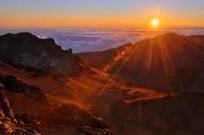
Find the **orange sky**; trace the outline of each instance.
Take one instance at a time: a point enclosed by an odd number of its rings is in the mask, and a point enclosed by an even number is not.
[[[204,26],[204,17],[203,13],[204,5],[204,1],[202,0],[195,1],[191,0],[181,0],[177,1],[171,0],[165,0],[165,2],[161,0],[151,0],[144,2],[144,0],[126,0],[126,2],[118,0],[105,0],[101,1],[97,0],[93,1],[71,0],[49,0],[51,1],[45,0],[40,3],[33,0],[9,0],[0,2],[0,27],[6,28],[15,27],[54,27],[67,26],[90,27],[101,27],[99,26],[108,27],[140,27],[144,28],[149,27],[150,22],[152,18],[158,17],[158,8],[159,10],[159,16],[161,25],[160,28],[172,27],[181,26],[188,26],[193,27]]]
[[[37,16],[31,15],[19,15],[17,16],[12,16],[14,17],[6,16],[1,16],[0,21],[0,26],[3,27],[49,27],[64,26],[68,26],[93,27],[97,26],[96,27],[102,26],[109,27],[148,27],[149,25],[150,20],[155,17],[152,15],[148,15],[141,17],[127,17],[101,16],[100,17],[94,16],[93,17],[79,16],[75,17],[71,16],[47,16],[41,15]],[[204,19],[199,19],[201,18],[190,20],[192,19],[186,18],[175,17],[167,16],[160,16],[161,27],[165,27],[184,26],[203,26]]]

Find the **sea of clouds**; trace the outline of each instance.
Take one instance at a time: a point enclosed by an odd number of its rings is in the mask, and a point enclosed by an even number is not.
[[[54,41],[64,49],[67,49],[72,48],[72,50],[76,53],[83,52],[87,52],[100,51],[118,47],[124,44],[129,43],[134,43],[144,39],[151,38],[159,34],[171,31],[184,35],[204,35],[204,28],[182,28],[168,29],[156,31],[148,30],[133,28],[80,28],[67,27],[65,28],[52,28],[30,29],[0,29],[0,34],[12,33],[23,32],[30,32],[41,38],[52,38],[56,40]]]

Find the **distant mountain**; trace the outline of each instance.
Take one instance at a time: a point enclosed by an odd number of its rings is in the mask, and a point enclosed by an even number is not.
[[[69,50],[62,50],[60,46],[56,45],[54,40],[52,39],[40,39],[36,36],[29,33],[18,33],[16,34],[8,34],[0,36],[0,59],[4,62],[12,65],[16,67],[23,67],[27,69],[37,70],[45,72],[51,72],[70,75],[79,74],[83,69],[83,64],[81,60],[75,55],[73,54],[71,49]]]
[[[145,87],[174,92],[175,91],[203,91],[204,87],[203,83],[204,77],[204,36],[199,35],[191,36],[184,36],[178,35],[174,33],[168,33],[155,37],[155,38],[144,40],[133,45],[129,44],[118,48],[101,52],[91,53],[83,53],[79,55],[86,63],[94,67],[104,71],[112,74],[114,78],[119,80],[124,83],[129,85]]]

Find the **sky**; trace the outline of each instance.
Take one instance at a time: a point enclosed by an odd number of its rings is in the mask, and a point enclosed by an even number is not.
[[[22,28],[49,27],[64,27],[68,26],[85,27],[147,27],[151,19],[157,17],[160,19],[161,27],[177,27],[181,26],[200,27],[204,26],[204,0],[0,0],[0,28],[14,28],[18,27]]]

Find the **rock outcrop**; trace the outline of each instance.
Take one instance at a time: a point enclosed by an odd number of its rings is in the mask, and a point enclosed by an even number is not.
[[[56,45],[54,40],[52,39],[41,39],[36,36],[29,33],[18,33],[16,34],[8,34],[1,36],[0,37],[0,59],[4,62],[12,65],[16,67],[25,68],[25,69],[37,72],[47,72],[58,73],[66,75],[76,75],[81,73],[83,69],[83,64],[81,60],[77,56],[73,54],[71,49],[69,50],[62,50],[61,46]]]
[[[5,89],[12,92],[21,93],[40,101],[46,101],[46,96],[42,89],[39,88],[33,85],[27,84],[19,80],[15,77],[11,75],[0,75],[0,81],[5,87]]]

